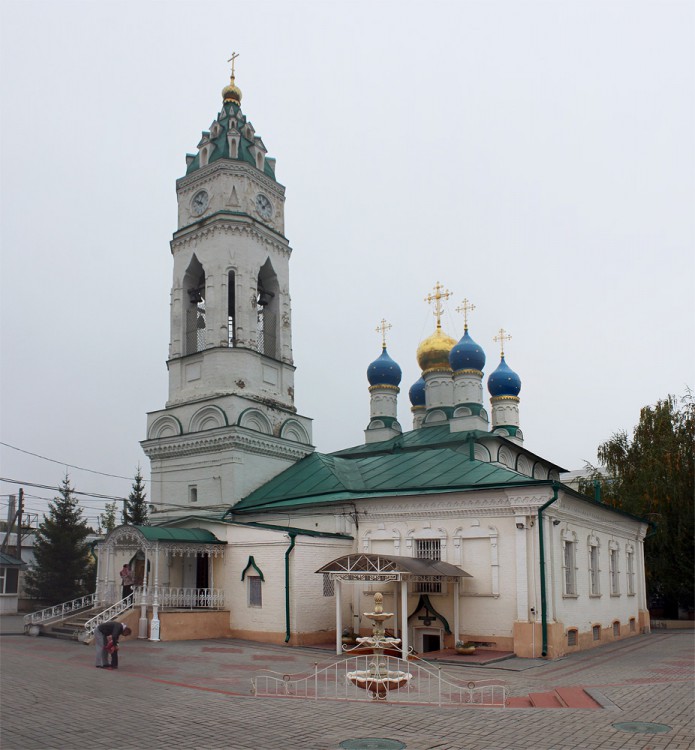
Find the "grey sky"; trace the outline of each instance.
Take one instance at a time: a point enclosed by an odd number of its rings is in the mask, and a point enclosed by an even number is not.
[[[287,187],[286,229],[294,251],[291,264],[297,407],[314,421],[315,446],[325,452],[360,443],[370,413],[365,369],[381,350],[375,327],[383,316],[392,324],[387,347],[404,372],[398,412],[405,428],[411,427],[407,390],[419,376],[414,350],[436,323],[424,299],[438,279],[454,293],[442,327],[459,338],[464,322],[454,310],[465,296],[478,306],[469,319],[471,336],[486,349],[488,376],[500,358],[492,338],[501,325],[512,334],[505,358],[522,379],[520,413],[526,448],[572,470],[595,458],[597,445],[619,428],[632,429],[642,406],[694,385],[693,324],[695,157],[693,2],[402,2],[4,2],[2,6],[1,160],[2,322],[0,440],[44,456],[109,473],[132,476],[139,461],[150,476],[138,441],[144,438],[146,411],[162,408],[167,396],[166,367],[171,260],[168,244],[176,222],[175,180],[219,109],[231,51],[238,50],[237,82],[244,94],[242,106],[277,163],[278,180]],[[63,468],[1,447],[2,476],[51,485],[59,483]],[[126,495],[130,482],[69,470],[77,490]],[[95,516],[104,503],[87,501],[88,515]],[[42,510],[46,503],[33,497],[28,508]],[[48,490],[27,490],[32,496],[53,497]]]

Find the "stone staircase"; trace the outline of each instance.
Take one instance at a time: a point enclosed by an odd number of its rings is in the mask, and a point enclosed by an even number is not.
[[[80,641],[84,632],[84,628],[87,621],[101,612],[102,608],[94,608],[74,613],[62,620],[43,625],[41,631],[41,635],[45,636]]]
[[[506,705],[509,708],[562,708],[585,709],[598,709],[603,707],[583,689],[578,687],[558,687],[551,691],[530,693],[526,696],[515,696],[508,698]]]

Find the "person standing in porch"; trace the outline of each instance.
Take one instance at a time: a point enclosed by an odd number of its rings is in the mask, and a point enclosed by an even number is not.
[[[125,563],[124,564],[120,572],[122,584],[122,598],[124,599],[132,593],[132,589],[134,582],[133,574],[129,564]]]
[[[131,629],[122,623],[113,621],[100,624],[95,631],[96,667],[101,668],[118,669],[118,640],[121,635],[126,637],[132,633]],[[111,660],[109,664],[109,653],[111,656]]]

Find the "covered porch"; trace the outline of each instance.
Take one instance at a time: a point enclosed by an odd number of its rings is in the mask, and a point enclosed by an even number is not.
[[[441,620],[449,632],[448,621],[434,609],[428,594],[442,592],[442,584],[451,584],[453,600],[453,635],[455,640],[459,640],[460,627],[459,604],[461,578],[472,577],[460,568],[444,561],[380,554],[357,553],[340,557],[321,567],[316,573],[327,575],[335,584],[336,639],[336,654],[342,654],[343,610],[342,583],[385,584],[394,588],[393,607],[393,620],[386,626],[400,637],[402,658],[406,660],[410,651],[409,620],[423,610],[422,624],[429,625],[436,619]],[[414,589],[411,593],[419,598],[415,610],[409,614],[409,585]],[[423,632],[419,636],[423,638],[428,636]]]
[[[206,611],[226,609],[224,589],[215,587],[215,578],[222,579],[226,542],[218,540],[210,530],[200,529],[123,525],[110,532],[98,547],[96,604],[101,608],[108,608],[127,599],[131,600],[128,604],[139,611],[138,637],[153,640],[160,640],[160,611]],[[119,571],[124,563],[130,566],[133,576],[132,593],[123,591]]]

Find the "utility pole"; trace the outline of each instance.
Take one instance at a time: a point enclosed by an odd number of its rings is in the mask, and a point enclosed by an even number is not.
[[[10,495],[9,499],[7,521],[7,526],[4,539],[2,545],[1,550],[3,553],[7,550],[14,521],[16,501],[16,495]]]
[[[23,513],[23,506],[24,490],[20,486],[18,496],[17,522],[16,551],[16,556],[18,560],[22,560],[21,553],[21,546],[22,538],[21,529]]]

